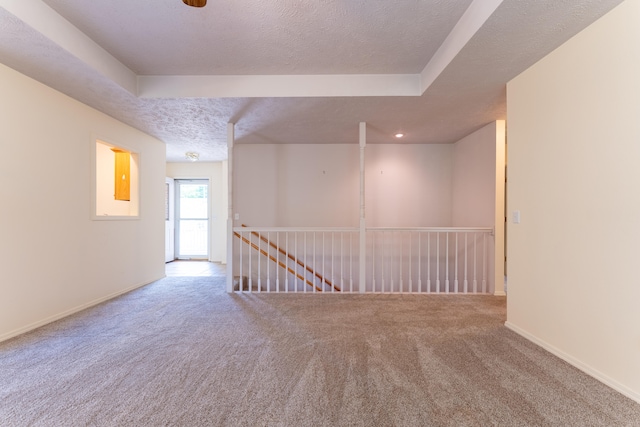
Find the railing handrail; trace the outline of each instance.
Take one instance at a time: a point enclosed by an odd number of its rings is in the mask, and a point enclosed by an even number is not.
[[[250,227],[233,227],[233,231],[240,232],[308,232],[357,232],[360,230],[356,227],[260,227],[252,226]]]
[[[430,232],[489,232],[493,233],[494,229],[491,227],[366,227],[365,231],[407,231]]]
[[[360,228],[354,227],[280,227],[244,226],[242,227],[233,227],[233,231],[250,232],[336,232],[358,232]],[[492,232],[495,230],[491,227],[366,227],[366,231],[411,231],[434,232]]]

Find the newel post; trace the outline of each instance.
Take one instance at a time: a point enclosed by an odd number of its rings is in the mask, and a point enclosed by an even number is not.
[[[227,123],[227,131],[228,163],[227,167],[228,207],[227,230],[227,260],[226,289],[229,293],[233,292],[233,271],[234,273],[233,260],[233,183],[232,179],[233,175],[233,156],[234,134],[234,123]]]
[[[359,137],[360,159],[360,207],[359,230],[359,292],[363,294],[366,290],[366,237],[365,210],[365,157],[366,135],[366,122],[359,122]]]

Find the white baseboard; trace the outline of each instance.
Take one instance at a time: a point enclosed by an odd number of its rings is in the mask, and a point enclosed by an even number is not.
[[[640,403],[640,392],[635,391],[613,379],[605,374],[579,360],[557,348],[529,333],[508,321],[504,323],[506,327],[539,346],[563,360],[580,370],[636,402]]]
[[[0,335],[0,342],[2,342],[15,337],[36,329],[40,327],[76,313],[114,298],[136,289],[147,285],[161,278],[158,278],[149,282],[137,284],[128,288],[81,305],[65,311],[30,324],[4,334]]]

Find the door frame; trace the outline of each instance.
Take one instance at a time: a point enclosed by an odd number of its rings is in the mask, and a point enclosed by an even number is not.
[[[175,186],[174,179],[166,176],[165,181],[166,188],[165,201],[165,263],[170,262],[175,260]]]
[[[174,178],[174,210],[175,214],[174,225],[174,259],[177,260],[204,259],[210,261],[211,257],[211,242],[212,212],[211,189],[210,187],[211,183],[210,179],[206,177],[200,178]],[[207,184],[207,231],[206,235],[207,243],[207,253],[203,258],[191,255],[182,255],[181,257],[179,244],[180,224],[180,183],[197,183],[199,182]]]

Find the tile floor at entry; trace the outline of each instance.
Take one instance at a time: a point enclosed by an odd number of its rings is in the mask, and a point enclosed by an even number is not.
[[[166,276],[224,276],[226,273],[226,266],[219,263],[214,263],[206,261],[176,260],[165,264],[165,272]]]

